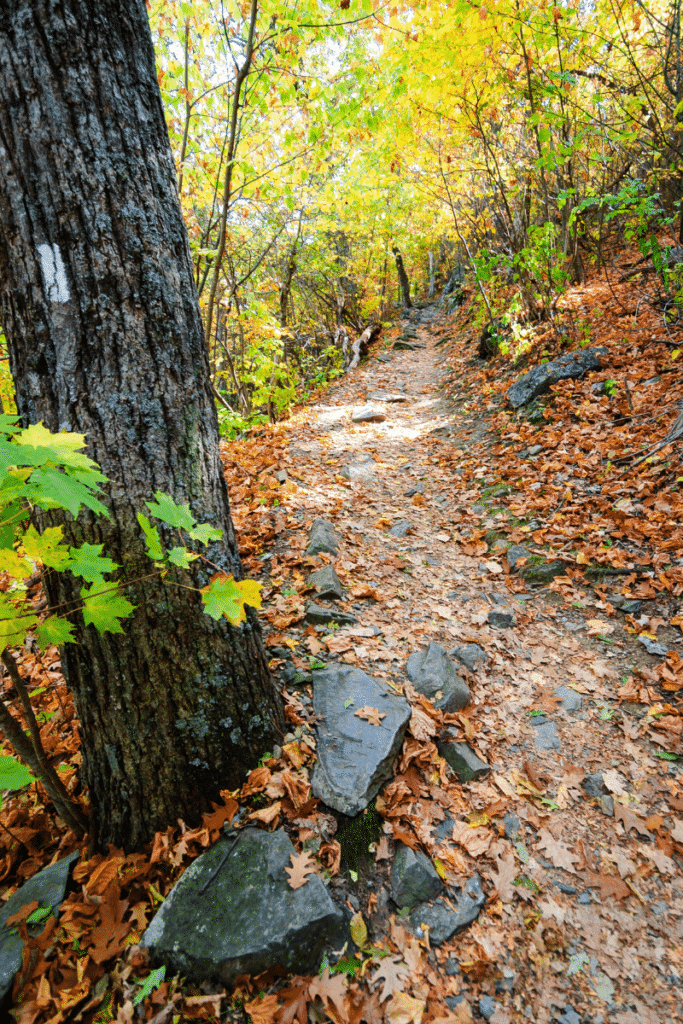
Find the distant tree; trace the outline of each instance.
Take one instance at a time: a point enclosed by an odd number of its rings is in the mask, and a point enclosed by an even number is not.
[[[156,76],[154,53],[144,0],[5,0],[0,38],[0,294],[16,400],[24,425],[43,421],[49,429],[85,433],[90,453],[110,480],[106,499],[111,519],[66,516],[65,534],[71,543],[104,544],[104,553],[122,565],[121,578],[138,580],[125,590],[136,611],[118,634],[84,626],[81,641],[62,650],[62,669],[77,706],[83,755],[82,777],[94,812],[94,837],[100,850],[110,843],[132,850],[180,818],[193,823],[225,787],[235,787],[284,726],[281,704],[271,679],[255,615],[240,629],[205,615],[198,590],[210,576],[201,566],[162,580],[152,574],[136,515],[158,490],[189,506],[196,519],[223,530],[223,538],[206,552],[217,568],[242,578],[219,450],[216,413],[187,237],[176,192],[176,178]],[[47,575],[44,582],[51,606],[76,600],[82,583],[66,574]]]

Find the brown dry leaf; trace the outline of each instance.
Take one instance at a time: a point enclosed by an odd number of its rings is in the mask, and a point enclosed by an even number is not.
[[[402,991],[393,995],[385,1010],[385,1024],[421,1024],[422,1016],[426,1006],[426,1001],[413,998]]]
[[[303,886],[308,881],[308,875],[315,872],[315,862],[310,851],[306,851],[299,854],[291,854],[291,867],[286,867],[285,870],[289,877],[288,882],[289,886],[295,890]]]
[[[307,1006],[308,984],[304,981],[296,981],[291,985],[282,989],[278,992],[279,999],[283,1000],[283,1005],[280,1009],[277,1019],[278,1024],[294,1024],[294,1020],[299,1024],[307,1024],[308,1016]]]
[[[375,984],[381,979],[385,979],[380,998],[380,1002],[384,1002],[389,997],[399,992],[403,992],[404,985],[410,976],[408,968],[400,955],[384,959],[370,980]]]
[[[367,721],[374,726],[380,726],[382,718],[386,717],[386,713],[380,713],[378,708],[375,708],[367,705],[355,712],[355,716]]]
[[[622,796],[626,791],[626,781],[616,769],[611,769],[602,773],[605,786],[612,794]]]
[[[337,1017],[346,1020],[345,1003],[348,986],[348,978],[343,972],[330,979],[328,967],[322,975],[313,979],[308,987],[308,995],[311,1000],[319,995],[327,1011],[332,1010],[336,1013]]]
[[[621,900],[628,897],[632,891],[622,879],[617,876],[608,874],[597,874],[590,871],[586,871],[583,876],[588,887],[599,887],[601,900],[611,896]]]
[[[614,632],[616,626],[599,619],[586,620],[586,625],[590,634],[601,634],[605,635]]]
[[[539,848],[545,851],[552,862],[556,866],[564,869],[572,873],[576,873],[576,868],[573,866],[580,861],[580,857],[575,854],[563,843],[557,840],[546,829],[541,829],[539,833]]]
[[[258,997],[250,1002],[244,1004],[244,1008],[251,1018],[254,1024],[273,1024],[279,1009],[277,993],[268,995],[262,995],[262,999]]]
[[[614,1019],[617,1024],[662,1024],[661,1018],[652,1008],[648,1007],[638,999],[634,999],[638,1011],[630,1010],[616,1014]]]
[[[494,895],[496,895],[504,902],[511,902],[515,893],[512,883],[518,872],[515,857],[511,851],[507,851],[503,856],[496,858],[496,865],[497,871],[491,872],[490,876],[494,884]]]
[[[383,834],[380,838],[375,851],[375,860],[377,861],[387,859],[391,859],[391,855],[389,847],[389,838],[387,835]]]
[[[487,852],[494,838],[492,834],[486,830],[478,827],[472,828],[466,823],[461,821],[455,821],[452,834],[452,839],[464,847],[471,856],[476,857],[480,856]]]
[[[102,896],[109,887],[111,882],[118,876],[119,869],[124,863],[124,857],[107,857],[103,862],[96,867],[88,879],[84,886],[89,895],[95,895]]]
[[[268,807],[251,812],[248,816],[249,819],[259,821],[265,824],[270,824],[278,818],[281,810],[281,805],[280,801],[277,801]]]
[[[621,821],[626,832],[633,828],[640,834],[648,838],[652,839],[653,835],[647,828],[643,819],[632,812],[629,808],[614,799],[614,817],[616,821]]]
[[[683,843],[683,821],[675,818],[673,820],[674,826],[670,832],[671,838],[678,842]]]
[[[120,900],[120,890],[116,884],[111,884],[105,893],[103,901],[99,909],[100,922],[91,934],[88,950],[93,960],[98,964],[102,964],[107,960],[119,954],[126,944],[125,940],[132,928],[132,922],[123,923],[123,918],[130,903],[126,900]]]
[[[678,870],[675,862],[662,851],[654,847],[651,847],[645,844],[638,844],[638,851],[644,858],[653,862],[662,874],[676,875]]]
[[[411,711],[411,716],[408,727],[410,732],[414,738],[420,741],[425,741],[437,734],[437,727],[432,718],[420,708],[413,707]]]
[[[269,768],[262,766],[252,771],[240,792],[240,797],[243,799],[249,796],[263,791],[269,783],[271,776],[271,772]]]

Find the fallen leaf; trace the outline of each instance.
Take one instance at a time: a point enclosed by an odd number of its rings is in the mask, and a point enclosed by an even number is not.
[[[561,842],[556,840],[547,830],[543,829],[539,833],[539,848],[545,851],[554,865],[575,874],[577,869],[573,866],[580,861],[580,857],[573,853],[566,845]]]
[[[600,890],[600,898],[604,899],[610,896],[621,900],[627,898],[631,893],[631,889],[622,879],[617,876],[609,874],[599,874],[588,871],[583,874],[587,887],[598,887]]]
[[[273,1024],[279,1009],[278,994],[265,995],[261,992],[261,997],[256,998],[250,1002],[244,1004],[244,1009],[248,1013],[252,1020],[253,1024]]]
[[[633,828],[640,834],[651,839],[653,838],[652,834],[647,828],[643,819],[632,812],[629,808],[614,799],[614,814],[615,820],[621,822],[627,832]]]
[[[518,872],[514,855],[511,851],[507,851],[502,857],[496,857],[496,863],[497,871],[491,872],[490,876],[494,884],[494,895],[496,895],[504,902],[511,902],[515,893],[512,883]]]
[[[378,709],[367,705],[355,712],[356,716],[367,721],[374,726],[380,726],[382,718],[386,717],[386,713],[380,713]]]
[[[400,992],[393,995],[385,1010],[385,1024],[420,1024],[426,1005],[426,1001],[413,998],[405,993]]]
[[[371,978],[373,984],[377,983],[380,979],[384,979],[384,983],[380,997],[380,1002],[383,1002],[391,996],[403,990],[405,982],[410,977],[408,968],[400,955],[383,959],[377,970]]]
[[[289,877],[288,882],[289,886],[295,890],[303,886],[308,880],[308,875],[315,872],[315,863],[312,855],[308,850],[298,855],[291,853],[291,866],[284,868]]]

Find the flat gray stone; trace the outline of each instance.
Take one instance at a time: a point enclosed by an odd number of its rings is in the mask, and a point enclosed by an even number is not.
[[[557,728],[554,722],[547,721],[539,725],[534,731],[534,743],[537,749],[545,751],[553,750],[559,750],[561,747],[561,742],[557,732]]]
[[[580,710],[582,706],[582,699],[581,695],[571,688],[562,686],[555,691],[557,697],[561,699],[563,709],[568,712],[575,712]]]
[[[409,399],[407,395],[400,393],[392,393],[374,392],[368,396],[371,401],[376,401],[393,404],[396,403],[406,403]]]
[[[487,617],[488,624],[500,628],[509,628],[516,625],[516,619],[514,611],[510,605],[504,605],[500,604],[490,610]]]
[[[392,526],[389,531],[390,534],[396,537],[404,537],[409,533],[414,531],[414,526],[407,520],[401,520]]]
[[[431,641],[426,650],[421,652],[416,652],[409,657],[406,667],[406,673],[416,690],[430,699],[436,708],[446,713],[451,713],[462,709],[471,702],[471,694],[468,686],[457,673],[456,667],[444,649],[437,643]],[[441,696],[437,697],[438,692]]]
[[[411,712],[405,697],[392,692],[382,683],[361,670],[345,665],[337,665],[313,673],[314,713],[321,716],[316,725],[318,757],[312,775],[312,793],[329,806],[353,818],[360,813],[376,795],[383,783],[391,777],[393,761],[401,747]],[[355,714],[366,706],[376,708],[383,717],[378,727]]]
[[[670,648],[664,643],[654,641],[645,636],[639,635],[638,638],[639,642],[643,645],[648,653],[655,656],[666,657],[667,654]]]
[[[437,743],[438,752],[447,762],[460,782],[464,783],[484,777],[490,773],[490,766],[481,760],[467,743],[461,742]]]
[[[603,795],[598,798],[598,802],[602,811],[606,816],[613,817],[614,815],[614,798],[610,795]]]
[[[467,668],[471,671],[474,672],[479,664],[485,664],[486,660],[486,653],[480,646],[475,643],[468,643],[452,650],[450,653],[452,657],[456,659]]]
[[[428,857],[421,851],[415,851],[403,844],[399,844],[391,869],[391,895],[398,907],[412,909],[416,904],[430,901],[444,891],[444,885]]]
[[[388,417],[379,409],[371,405],[367,405],[356,409],[352,412],[351,419],[352,423],[375,422],[383,422]]]
[[[53,917],[58,917],[59,908],[64,898],[72,865],[80,858],[78,851],[43,869],[27,881],[3,904],[0,913],[0,1004],[11,989],[15,975],[22,965],[24,942],[18,933],[6,927],[7,920],[33,901],[37,901],[40,908],[51,908]],[[32,936],[40,935],[45,926],[47,919],[28,928]]]
[[[149,949],[154,960],[195,982],[212,981],[231,986],[238,974],[257,975],[275,966],[302,974],[313,973],[318,969],[323,947],[339,929],[340,916],[319,876],[310,875],[304,885],[295,890],[290,888],[285,868],[291,866],[291,855],[296,852],[287,834],[282,829],[271,833],[249,826],[241,832],[224,836],[190,865],[164,901],[143,936],[141,945]]]
[[[319,518],[313,521],[307,547],[305,551],[305,556],[313,556],[322,553],[327,553],[332,555],[336,555],[342,538],[331,523],[325,520]]]
[[[456,907],[455,911],[451,909],[439,897],[431,905],[427,903],[419,905],[410,917],[411,924],[421,935],[423,926],[429,927],[429,937],[431,946],[439,946],[463,930],[477,918],[486,902],[486,896],[483,891],[480,876],[476,874],[466,882],[462,889],[449,889],[449,897]]]
[[[549,583],[556,577],[561,575],[565,575],[567,567],[565,562],[561,560],[556,560],[549,562],[534,562],[520,566],[518,573],[523,579],[530,583],[544,584]]]
[[[523,558],[527,559],[532,556],[528,549],[521,545],[513,545],[507,548],[506,554],[507,560],[510,567],[511,571],[515,571],[518,561]]]
[[[315,588],[318,599],[327,599],[340,600],[343,595],[343,590],[341,582],[334,568],[328,565],[310,574],[307,581],[307,586]]]
[[[535,398],[550,391],[552,385],[561,380],[577,378],[589,371],[602,369],[601,357],[608,355],[606,347],[592,347],[578,351],[567,353],[556,360],[536,366],[508,389],[507,394],[508,401],[513,408],[517,408],[530,402]]]
[[[609,793],[604,781],[602,773],[593,773],[586,776],[582,782],[582,786],[588,796],[595,799],[599,799],[600,797]]]
[[[363,461],[359,461],[350,463],[340,469],[340,476],[352,482],[357,482],[369,484],[375,482],[376,478],[374,471],[376,464],[373,460]]]
[[[416,342],[398,339],[391,345],[394,350],[412,351],[422,349],[424,349],[424,345]]]
[[[306,602],[305,611],[305,621],[313,625],[326,625],[332,622],[336,622],[341,625],[358,623],[358,619],[354,616],[341,611],[334,607],[320,605],[310,600]]]

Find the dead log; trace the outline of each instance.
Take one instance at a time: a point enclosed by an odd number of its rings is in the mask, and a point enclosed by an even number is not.
[[[357,339],[352,343],[351,348],[352,357],[348,365],[348,370],[352,370],[357,367],[362,357],[366,355],[370,344],[378,337],[381,332],[381,324],[376,323],[367,327]]]

